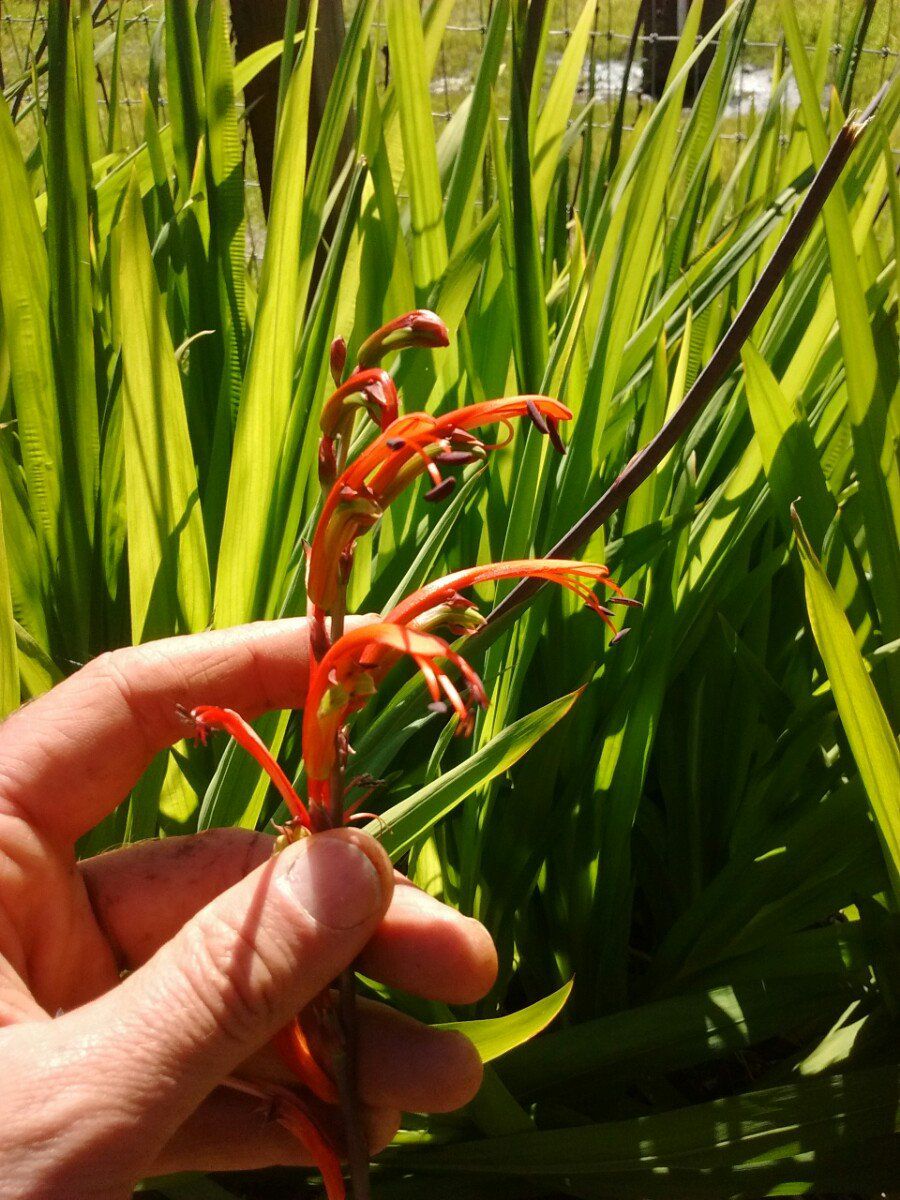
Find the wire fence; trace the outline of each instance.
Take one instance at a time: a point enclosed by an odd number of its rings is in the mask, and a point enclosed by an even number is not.
[[[628,49],[641,0],[595,0],[593,23],[576,99],[578,106],[591,105],[590,121],[595,130],[609,127],[624,84],[631,121],[657,90],[678,39],[677,30],[689,5],[686,0],[648,0],[644,26],[629,67]],[[165,105],[161,0],[94,0],[98,90],[103,122],[107,121],[112,90],[113,44],[121,7],[124,30],[117,81],[120,144],[126,150],[142,142],[141,89],[146,86],[152,60],[160,66],[160,106]],[[746,140],[755,116],[767,105],[773,86],[773,62],[781,44],[777,0],[757,0],[727,105],[719,138],[738,143]],[[430,87],[433,117],[437,125],[448,122],[473,85],[484,47],[492,0],[456,0],[444,34]],[[5,88],[27,75],[43,51],[50,0],[0,0],[0,83]],[[876,0],[857,67],[856,102],[865,103],[897,66],[900,0]],[[579,0],[552,0],[547,56],[548,82],[582,10]],[[838,0],[835,11],[837,37],[829,51],[830,76],[834,78],[858,10],[858,0]],[[810,44],[816,36],[822,17],[821,0],[797,0],[798,15]],[[384,85],[390,76],[384,6],[381,0],[372,33],[385,60]],[[251,152],[248,148],[246,180],[250,213],[260,205]],[[790,108],[798,105],[797,91],[789,80],[782,99]],[[23,136],[38,133],[32,116],[32,124]],[[500,87],[501,120],[508,119],[501,109],[505,99]],[[352,8],[353,0],[345,0],[345,10]],[[717,0],[706,0],[715,12]],[[30,84],[22,99],[30,100]]]

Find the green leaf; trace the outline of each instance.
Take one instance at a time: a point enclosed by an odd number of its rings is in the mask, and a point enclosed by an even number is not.
[[[419,1150],[396,1151],[389,1157],[403,1166],[466,1175],[489,1174],[595,1182],[616,1196],[708,1196],[765,1195],[778,1186],[800,1185],[794,1195],[813,1185],[834,1185],[837,1180],[864,1177],[872,1187],[888,1187],[899,1163],[894,1134],[897,1118],[897,1068],[893,1065],[794,1082],[685,1108],[624,1120],[535,1132]]]
[[[206,104],[204,93],[199,41],[193,5],[177,0],[166,0],[165,9],[166,55],[166,73],[168,89],[168,102],[172,125],[174,154],[179,190],[184,201],[190,195],[192,175],[204,126],[203,116]]]
[[[431,104],[425,67],[426,59],[419,5],[416,0],[389,0],[386,7],[388,39],[394,75],[410,201],[413,275],[417,297],[423,302],[447,263],[447,242],[444,226],[442,196],[431,114]]]
[[[863,782],[882,845],[896,905],[900,906],[900,751],[877,693],[855,642],[851,628],[794,509],[793,518],[806,580],[806,600],[812,630],[832,686],[835,704]]]
[[[60,558],[62,490],[61,472],[62,446],[53,369],[53,353],[50,330],[50,294],[47,258],[16,133],[5,101],[0,101],[0,245],[0,292],[26,484],[38,542],[44,586],[47,590]]]
[[[578,82],[584,66],[585,54],[594,20],[596,4],[594,0],[588,0],[569,35],[563,54],[554,72],[536,124],[534,139],[532,192],[536,214],[543,214],[546,208],[554,175],[557,169],[560,149],[570,116]]]
[[[471,793],[513,765],[547,732],[570,711],[581,692],[572,692],[517,720],[464,762],[388,810],[365,828],[378,839],[395,861],[416,841]]]
[[[483,159],[487,137],[491,92],[495,85],[503,53],[509,14],[509,0],[497,0],[492,9],[477,76],[459,150],[455,158],[446,194],[445,223],[447,240],[454,253],[458,249],[457,240],[467,234],[477,190],[481,181],[479,169]]]
[[[298,268],[301,239],[301,217],[306,163],[307,127],[316,13],[315,0],[310,6],[306,36],[288,90],[276,145],[270,213],[254,326],[237,424],[216,579],[215,615],[218,626],[232,625],[261,615],[270,565],[263,556],[270,510],[273,506],[279,459],[291,401],[298,313]]]
[[[136,642],[181,632],[193,632],[207,627],[210,617],[210,589],[207,556],[197,483],[178,368],[150,254],[136,179],[128,190],[122,215],[118,278],[124,381],[124,442],[130,599],[133,637]]]
[[[872,584],[885,636],[890,640],[900,635],[900,472],[891,438],[885,433],[889,420],[868,308],[843,190],[839,185],[829,194],[823,213],[846,376],[847,399],[869,556],[872,564]],[[818,166],[827,154],[828,138],[814,81],[805,52],[794,5],[788,0],[782,0],[780,9],[801,100],[802,111],[814,163]],[[900,705],[900,668],[891,668],[892,703]],[[893,91],[900,91],[900,80],[893,80]]]
[[[99,474],[99,436],[95,366],[91,237],[89,214],[90,180],[88,136],[76,68],[76,43],[68,5],[54,5],[48,29],[49,75],[47,194],[48,200],[47,224],[50,291],[54,333],[63,356],[57,378],[57,394],[66,450],[64,469],[64,503],[77,543],[69,569],[76,573],[71,581],[75,602],[66,624],[72,623],[71,652],[79,657],[87,656],[90,609],[90,565]],[[96,112],[90,112],[90,121],[96,122]]]
[[[477,1049],[482,1061],[486,1063],[503,1055],[533,1038],[550,1024],[563,1009],[571,992],[572,985],[570,981],[550,995],[516,1012],[493,1018],[477,1020],[448,1022],[438,1024],[434,1027],[443,1030],[455,1030],[465,1035]]]

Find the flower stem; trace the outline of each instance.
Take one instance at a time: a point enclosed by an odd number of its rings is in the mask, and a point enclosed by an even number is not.
[[[332,1062],[338,1089],[343,1120],[350,1180],[353,1200],[370,1200],[369,1152],[358,1093],[358,1031],[356,1001],[356,985],[354,967],[350,966],[339,975],[337,1012],[338,1044]],[[329,820],[334,828],[343,827],[344,758],[339,750],[331,777]],[[337,601],[330,614],[330,640],[332,644],[343,635],[346,609],[346,583],[341,584]]]
[[[698,420],[736,360],[741,349],[784,278],[839,179],[853,149],[883,99],[883,88],[860,118],[848,120],[840,130],[801,203],[770,258],[719,344],[681,403],[659,432],[633,457],[601,497],[581,517],[544,557],[552,558],[573,558],[586,544],[594,532],[612,516],[639,487]],[[506,627],[514,610],[546,585],[543,579],[525,579],[514,587],[488,617],[488,628],[475,634],[468,645],[486,646]]]

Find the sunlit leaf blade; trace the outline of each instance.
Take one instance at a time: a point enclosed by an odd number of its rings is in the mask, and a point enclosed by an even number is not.
[[[419,6],[414,0],[389,0],[386,8],[389,45],[394,66],[398,106],[410,200],[413,275],[418,297],[422,302],[447,263],[447,244],[443,220],[441,188],[434,145],[425,51]]]
[[[811,626],[831,684],[835,703],[869,800],[883,848],[896,903],[900,903],[900,751],[871,678],[866,670],[849,625],[795,512],[794,523],[806,580],[806,599]]]
[[[830,195],[823,212],[846,375],[847,399],[869,552],[872,562],[872,583],[886,637],[893,638],[900,634],[900,470],[889,440],[884,436],[889,398],[884,393],[884,383],[879,381],[879,366],[862,279],[853,244],[845,196],[839,187]],[[828,139],[794,8],[787,0],[781,0],[785,34],[800,93],[803,116],[814,162],[820,163],[827,149]],[[900,683],[896,668],[891,668],[893,701]],[[900,81],[894,80],[894,89],[900,88]]]
[[[120,227],[119,297],[124,373],[124,452],[132,631],[135,642],[180,632],[191,632],[205,628],[211,615],[208,564],[197,481],[189,438],[180,377],[151,260],[138,188],[134,181],[127,194]]]
[[[577,692],[558,699],[519,719],[469,758],[408,798],[390,808],[369,827],[369,832],[376,836],[393,859],[397,858],[473,791],[513,765],[547,732],[570,711],[578,696]]]
[[[436,1028],[461,1032],[473,1043],[482,1061],[486,1063],[498,1058],[533,1038],[548,1026],[562,1010],[571,992],[571,983],[567,983],[551,995],[524,1008],[500,1017],[477,1020],[439,1023]]]
[[[262,555],[282,441],[290,404],[293,381],[303,181],[306,168],[307,122],[316,8],[314,3],[310,8],[306,34],[287,94],[276,149],[270,216],[254,326],[237,423],[215,589],[215,620],[221,626],[237,623],[260,613],[267,570]],[[248,560],[257,564],[260,572],[246,570]]]

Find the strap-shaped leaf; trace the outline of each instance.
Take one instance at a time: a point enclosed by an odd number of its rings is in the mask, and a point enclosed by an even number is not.
[[[806,599],[811,626],[831,684],[836,707],[861,776],[882,844],[896,904],[900,905],[900,752],[889,722],[855,642],[851,628],[805,533],[799,518],[794,510],[794,520],[806,581]]]
[[[396,860],[416,841],[471,793],[513,765],[546,733],[570,711],[581,692],[573,692],[548,704],[513,723],[471,757],[390,809],[367,827],[368,831],[379,839],[392,858]]]
[[[132,634],[135,641],[206,628],[210,617],[210,588],[206,547],[197,482],[178,367],[151,258],[137,182],[131,182],[122,215],[118,283],[124,376],[124,457]]]

